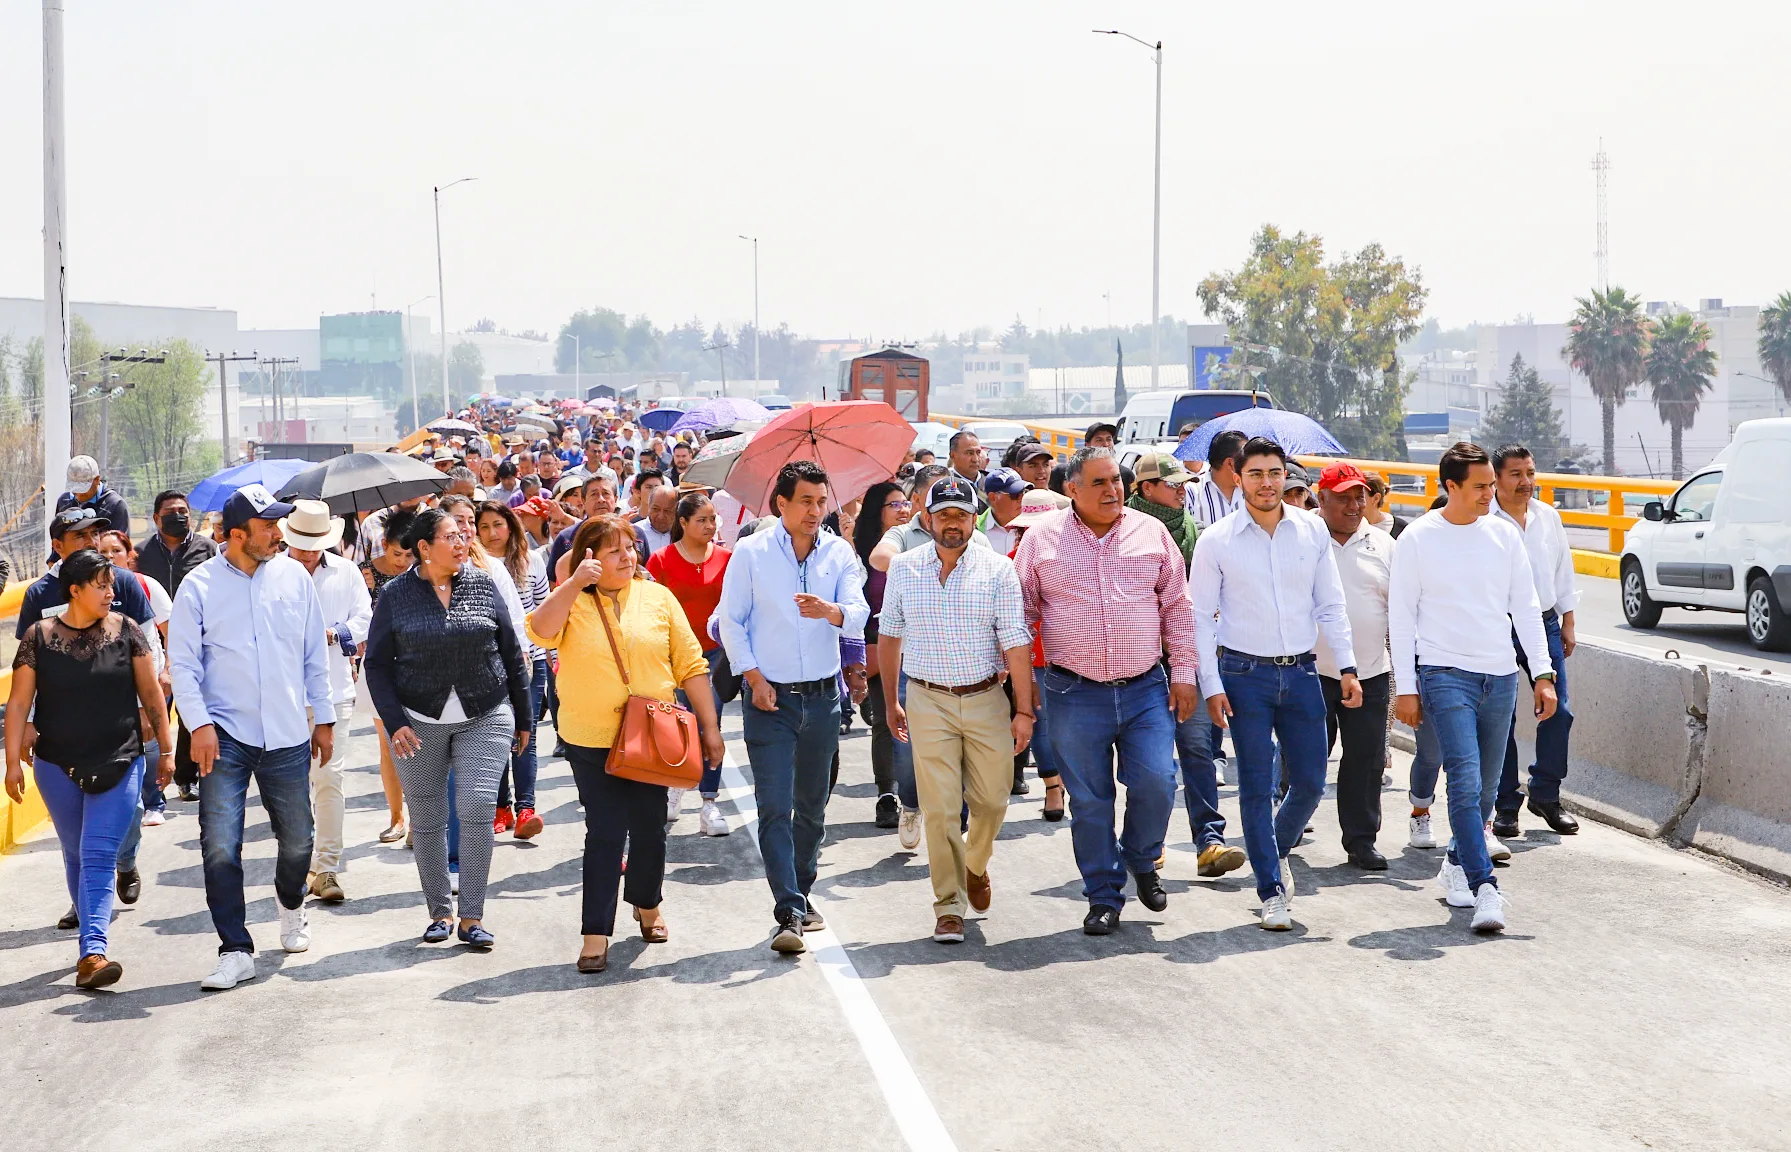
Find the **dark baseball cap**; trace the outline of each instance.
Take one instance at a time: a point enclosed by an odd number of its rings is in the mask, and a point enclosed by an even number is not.
[[[928,491],[926,510],[931,513],[950,508],[961,509],[973,515],[977,513],[975,492],[971,482],[960,477],[950,476],[937,480]]]
[[[273,495],[260,483],[244,485],[231,495],[225,504],[222,513],[222,526],[226,532],[244,525],[251,519],[279,520],[296,510],[293,504],[276,500]]]
[[[1011,496],[1019,496],[1032,486],[1011,468],[997,468],[986,473],[982,479],[982,490],[986,493],[1001,493]]]
[[[1112,434],[1117,441],[1119,433],[1119,425],[1109,422],[1097,422],[1088,426],[1084,435],[1084,441],[1090,440],[1099,433],[1104,431]]]
[[[74,505],[56,514],[50,523],[50,536],[55,539],[72,529],[82,529],[91,528],[102,531],[110,528],[110,520],[90,506],[82,505]]]
[[[1040,457],[1054,459],[1054,453],[1042,444],[1035,441],[1021,445],[1016,448],[1014,458],[1017,465]]]

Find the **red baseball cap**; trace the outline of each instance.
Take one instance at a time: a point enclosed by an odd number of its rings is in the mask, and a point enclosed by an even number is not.
[[[1356,465],[1345,463],[1333,463],[1324,469],[1318,484],[1320,490],[1342,492],[1354,487],[1369,488],[1366,476]]]

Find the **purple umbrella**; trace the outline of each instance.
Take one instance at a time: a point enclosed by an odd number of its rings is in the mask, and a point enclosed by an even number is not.
[[[695,431],[703,432],[712,428],[741,421],[767,421],[773,414],[757,402],[741,398],[722,397],[705,401],[689,410],[670,427],[671,432]]]

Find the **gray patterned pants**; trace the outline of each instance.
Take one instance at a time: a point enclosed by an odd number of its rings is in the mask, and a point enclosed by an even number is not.
[[[409,810],[416,864],[431,920],[450,919],[453,913],[448,866],[447,838],[448,810],[447,781],[451,770],[455,777],[457,813],[461,823],[459,915],[462,919],[481,920],[494,835],[492,828],[499,779],[509,759],[516,728],[511,708],[507,701],[476,719],[446,724],[411,722],[422,746],[415,756],[395,760]]]

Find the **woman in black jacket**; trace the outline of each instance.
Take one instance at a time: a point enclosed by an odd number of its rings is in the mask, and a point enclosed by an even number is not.
[[[490,947],[496,940],[481,922],[492,843],[492,825],[499,779],[511,755],[528,745],[533,724],[523,646],[490,576],[466,562],[469,544],[453,516],[432,508],[418,515],[403,539],[418,563],[383,588],[372,618],[365,665],[370,695],[389,735],[410,813],[416,861],[431,920],[422,939],[433,944],[449,938],[453,910],[447,860],[448,788],[452,772],[461,827],[458,939],[478,947]]]

